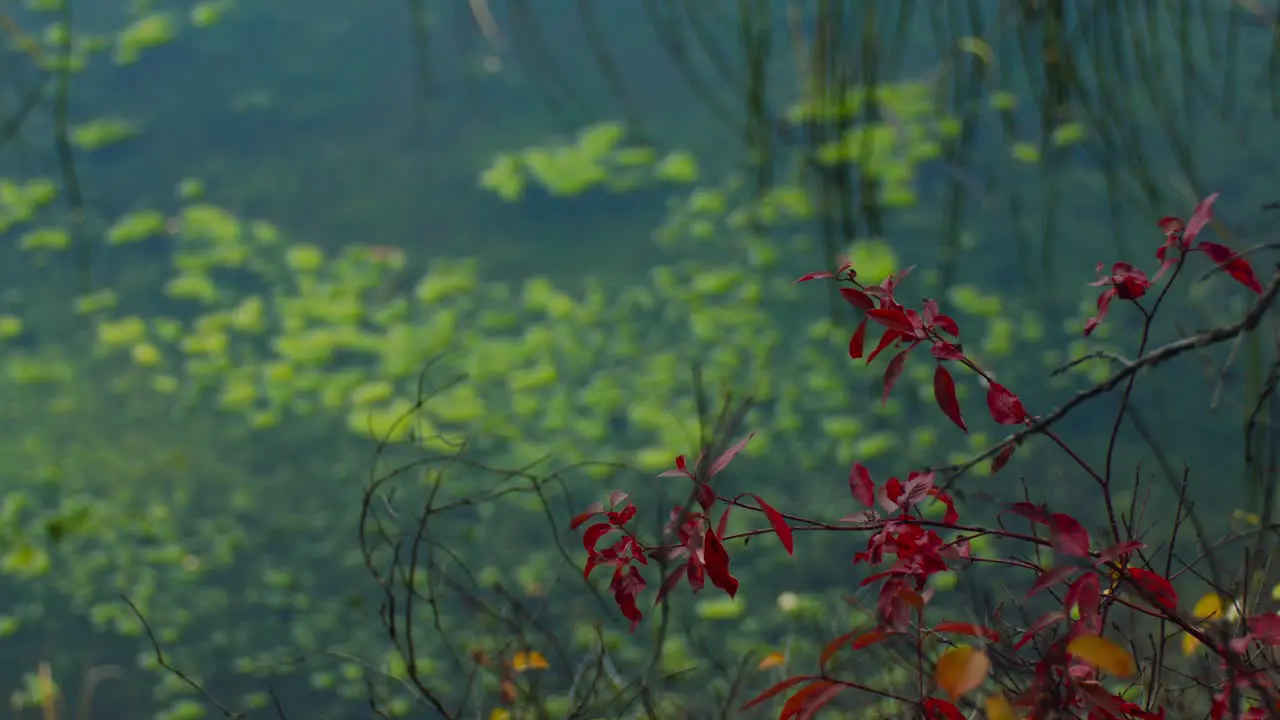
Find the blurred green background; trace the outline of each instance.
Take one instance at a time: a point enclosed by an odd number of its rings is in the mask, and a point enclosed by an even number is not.
[[[857,511],[844,478],[855,460],[883,478],[975,456],[1005,435],[987,421],[975,378],[958,378],[971,433],[961,436],[932,404],[930,361],[915,357],[890,401],[880,404],[881,361],[869,368],[844,355],[855,315],[825,288],[791,282],[848,254],[866,281],[917,264],[900,299],[936,298],[960,323],[964,345],[1040,415],[1113,370],[1103,359],[1049,372],[1089,353],[1133,354],[1139,317],[1122,307],[1086,342],[1096,264],[1124,260],[1154,271],[1160,216],[1188,214],[1198,198],[1220,191],[1217,233],[1232,248],[1274,242],[1277,178],[1270,150],[1280,108],[1274,3],[712,0],[618,3],[560,0],[413,0],[361,3],[326,0],[12,0],[0,6],[0,461],[0,678],[15,710],[33,717],[56,682],[61,717],[194,719],[224,714],[159,662],[133,602],[169,661],[228,708],[255,717],[372,717],[439,717],[415,677],[459,717],[738,717],[740,704],[784,672],[805,672],[823,646],[875,607],[848,562],[865,537],[806,532],[791,560],[771,541],[730,548],[743,589],[736,602],[681,590],[631,637],[598,578],[581,580],[582,551],[567,518],[618,487],[634,492],[651,539],[687,488],[651,478],[699,440],[694,367],[712,405],[728,390],[756,401],[745,422],[758,436],[725,477],[723,493],[753,490],[782,510],[831,520]],[[1220,380],[1228,347],[1179,358],[1143,381],[1116,456],[1120,505],[1144,504],[1144,525],[1166,538],[1184,465],[1207,533],[1221,533],[1261,506],[1274,472],[1243,457],[1245,427],[1275,353],[1267,339],[1247,339]],[[980,520],[1023,493],[1097,523],[1094,485],[1051,447],[1032,442],[994,479],[977,472],[958,483],[962,515]],[[1157,339],[1233,321],[1251,300],[1226,278],[1195,273],[1171,295]],[[1008,577],[944,577],[938,607],[976,619],[1001,599]],[[1116,401],[1104,398],[1074,412],[1061,433],[1099,463]],[[850,699],[829,717],[880,717],[891,710]],[[871,666],[886,685],[904,678],[883,662]]]

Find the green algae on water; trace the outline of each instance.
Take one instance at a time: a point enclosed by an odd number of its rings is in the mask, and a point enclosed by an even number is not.
[[[172,42],[178,36],[178,25],[172,13],[166,12],[155,12],[135,21],[117,35],[114,59],[118,65],[127,65],[137,62],[144,53]]]

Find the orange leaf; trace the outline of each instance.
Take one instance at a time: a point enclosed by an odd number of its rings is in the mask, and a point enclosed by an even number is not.
[[[774,651],[767,654],[757,665],[757,670],[764,670],[784,665],[786,661],[783,652]]]
[[[544,656],[540,653],[536,651],[528,652],[517,652],[513,655],[512,664],[512,669],[516,672],[523,672],[531,670],[549,669],[550,665]]]
[[[986,713],[988,720],[1020,720],[1019,717],[1009,701],[1002,692],[997,692],[987,697],[985,703]]]
[[[1072,639],[1068,644],[1066,651],[1093,666],[1110,674],[1122,677],[1132,676],[1137,671],[1135,662],[1129,652],[1113,642],[1100,636],[1083,635]]]
[[[958,646],[947,651],[937,662],[935,669],[935,679],[941,689],[953,699],[957,699],[979,687],[989,674],[991,667],[989,658],[984,650],[968,646]]]

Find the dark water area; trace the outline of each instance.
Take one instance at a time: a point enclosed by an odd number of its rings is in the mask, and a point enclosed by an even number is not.
[[[798,531],[794,559],[768,537],[728,547],[743,588],[737,599],[680,589],[669,610],[652,607],[659,567],[646,569],[645,624],[631,636],[603,581],[582,582],[583,549],[568,519],[619,487],[635,494],[637,531],[656,542],[671,506],[688,502],[685,485],[653,477],[699,442],[699,405],[752,395],[757,402],[732,434],[758,433],[725,477],[723,495],[751,491],[793,515],[834,520],[860,511],[845,479],[858,461],[880,482],[918,468],[962,465],[1011,433],[988,418],[982,384],[953,364],[968,433],[960,433],[937,408],[928,351],[914,352],[888,401],[881,400],[885,362],[848,359],[856,314],[828,288],[791,282],[848,254],[868,282],[915,264],[897,299],[935,298],[959,322],[964,351],[1042,417],[1136,359],[1143,315],[1119,300],[1097,334],[1081,336],[1098,294],[1095,266],[1127,261],[1155,275],[1163,215],[1188,216],[1200,198],[1221,192],[1206,238],[1244,251],[1265,287],[1273,274],[1279,180],[1271,147],[1280,107],[1273,3],[827,3],[237,2],[32,0],[0,11],[8,52],[0,65],[0,213],[0,592],[0,681],[28,716],[191,719],[244,711],[250,717],[370,717],[370,694],[383,717],[719,717],[772,682],[809,667],[827,641],[872,616],[876,594],[848,564],[865,534]],[[1249,534],[1272,517],[1275,330],[1269,310],[1255,332],[1183,353],[1141,375],[1111,460],[1114,501],[1162,564],[1178,508],[1193,504],[1207,540],[1179,531],[1175,569],[1229,532]],[[1097,482],[1045,437],[1035,436],[997,476],[980,469],[953,482],[963,516],[981,524],[1023,496],[1080,517],[1101,546],[1108,525]],[[1148,349],[1240,320],[1257,297],[1195,256],[1161,304]],[[938,611],[977,620],[1028,578],[960,572],[937,584]],[[1076,406],[1054,429],[1095,468],[1104,468],[1119,390]],[[914,681],[872,660],[852,667],[886,686]],[[1176,580],[1184,598],[1200,597],[1210,582],[1201,566]],[[885,717],[894,710],[849,701],[830,717]],[[1244,576],[1241,543],[1221,543],[1221,567]],[[764,526],[755,514],[735,511],[731,533]],[[61,72],[68,18],[73,74]],[[86,701],[81,680],[102,678]],[[785,653],[786,668],[758,664]]]

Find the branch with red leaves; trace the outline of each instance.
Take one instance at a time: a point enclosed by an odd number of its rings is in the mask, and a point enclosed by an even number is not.
[[[1273,305],[1280,292],[1280,264],[1249,310],[1239,322],[1219,327],[1169,343],[1153,350],[1136,360],[1126,360],[1121,369],[1105,380],[1079,392],[1056,409],[1016,432],[1000,444],[959,465],[938,466],[930,469],[952,478],[962,476],[983,461],[996,457],[1023,442],[1028,436],[1044,431],[1060,421],[1081,404],[1110,392],[1137,373],[1165,362],[1185,353],[1228,341],[1255,329]]]
[[[854,563],[878,568],[861,585],[879,584],[875,626],[832,639],[818,659],[821,668],[842,650],[859,650],[896,638],[910,639],[920,661],[919,695],[912,699],[821,675],[799,675],[775,684],[746,705],[748,709],[794,689],[781,708],[780,720],[808,719],[848,689],[870,692],[911,705],[927,720],[965,718],[956,702],[982,685],[993,667],[986,645],[1009,641],[1013,655],[1054,626],[1066,626],[1033,665],[1032,681],[1009,699],[1000,689],[986,695],[986,715],[993,720],[1085,714],[1090,720],[1163,720],[1165,710],[1132,702],[1102,686],[1101,675],[1128,677],[1139,672],[1132,654],[1105,636],[1108,609],[1117,604],[1174,626],[1212,651],[1229,681],[1212,697],[1211,720],[1221,720],[1246,689],[1261,698],[1243,717],[1260,718],[1279,706],[1273,669],[1256,667],[1251,647],[1280,647],[1280,621],[1267,614],[1247,618],[1247,632],[1224,641],[1201,628],[1202,619],[1182,612],[1177,592],[1166,575],[1138,566],[1145,543],[1121,535],[1112,508],[1110,474],[1114,431],[1100,471],[1055,434],[1051,426],[1080,404],[1126,383],[1119,413],[1123,413],[1138,373],[1186,352],[1231,339],[1255,328],[1280,293],[1280,266],[1264,289],[1246,259],[1218,243],[1195,241],[1211,220],[1216,193],[1199,203],[1188,220],[1162,218],[1164,241],[1155,254],[1160,264],[1153,277],[1128,263],[1115,263],[1106,275],[1099,264],[1097,312],[1083,327],[1086,336],[1102,323],[1116,300],[1133,304],[1145,318],[1137,359],[1042,418],[1029,413],[1019,397],[963,352],[960,325],[929,299],[917,311],[898,302],[894,294],[912,267],[870,286],[859,282],[853,266],[805,275],[796,282],[830,279],[841,283],[840,296],[864,314],[848,342],[848,357],[868,363],[892,350],[883,374],[883,401],[887,401],[912,352],[925,345],[936,363],[932,388],[939,410],[961,431],[968,432],[949,365],[973,372],[985,388],[987,414],[995,424],[1022,426],[1016,434],[971,462],[942,469],[955,478],[989,456],[997,473],[1027,435],[1044,434],[1097,483],[1107,509],[1113,541],[1098,548],[1082,523],[1070,515],[1025,501],[1009,504],[1004,511],[1029,521],[1031,533],[963,526],[951,496],[934,482],[937,471],[911,472],[904,482],[893,476],[877,486],[865,466],[855,463],[848,479],[850,495],[864,510],[833,525],[784,514],[752,492],[730,498],[717,495],[711,483],[748,444],[750,435],[728,448],[705,469],[699,457],[691,469],[682,454],[662,477],[683,476],[694,482],[693,508],[674,507],[663,535],[670,543],[646,545],[626,530],[637,511],[625,493],[617,492],[572,520],[573,529],[595,520],[584,532],[587,577],[600,565],[615,568],[609,586],[633,631],[644,616],[636,601],[647,584],[640,570],[653,558],[684,561],[662,581],[655,602],[660,603],[685,579],[696,594],[708,579],[732,598],[739,589],[724,541],[763,533],[760,529],[727,537],[727,521],[734,506],[761,513],[790,555],[796,530],[869,531],[866,549],[854,555]],[[1060,559],[1048,569],[1028,560],[995,562],[1036,572],[1027,597],[1066,583],[1061,605],[1012,637],[976,624],[948,620],[925,627],[924,608],[933,595],[928,581],[939,573],[971,566],[970,540],[981,533],[1051,549]],[[1259,297],[1242,320],[1145,352],[1151,319],[1189,258],[1198,252]],[[952,634],[978,639],[978,646],[952,644],[938,657],[930,687],[923,676],[925,645]],[[944,504],[942,521],[926,520],[919,506],[928,498]],[[1148,309],[1140,302],[1166,273],[1170,277]],[[874,348],[866,353],[867,334],[875,327],[882,332]],[[1124,585],[1137,597],[1124,598],[1114,591]],[[717,521],[711,518],[717,505],[725,506]]]

